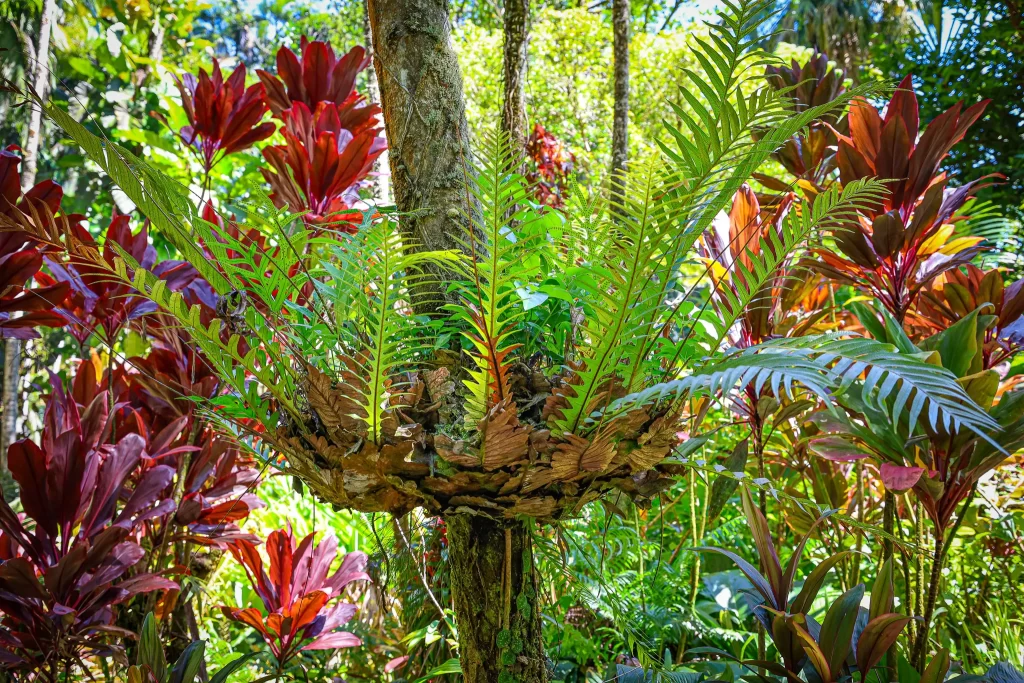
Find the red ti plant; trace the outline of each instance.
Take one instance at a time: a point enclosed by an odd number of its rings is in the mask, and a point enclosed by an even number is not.
[[[263,154],[272,170],[264,168],[260,170],[272,188],[271,198],[278,207],[286,206],[293,212],[305,212],[307,222],[319,226],[328,226],[354,233],[356,229],[351,221],[359,221],[361,213],[350,210],[358,198],[359,185],[370,173],[374,161],[385,148],[376,128],[361,126],[350,128],[354,123],[346,118],[345,111],[330,102],[320,102],[312,112],[303,102],[295,102],[291,108],[283,112],[285,145],[265,147]]]
[[[359,219],[350,209],[358,198],[359,185],[371,171],[373,162],[386,147],[378,129],[380,108],[364,99],[355,89],[356,77],[369,63],[364,48],[356,46],[338,60],[329,43],[301,39],[301,59],[287,47],[280,47],[277,56],[278,75],[257,71],[266,91],[266,100],[275,117],[283,120],[285,144],[266,148],[262,152],[271,169],[260,169],[272,189],[271,197],[278,208],[287,206],[291,211],[305,213],[307,222],[317,226],[329,225],[348,232],[355,232],[351,222]]]
[[[154,303],[140,296],[133,296],[134,289],[111,278],[108,271],[91,264],[84,258],[73,256],[64,264],[47,257],[46,264],[53,277],[39,276],[42,282],[60,282],[70,286],[71,292],[66,304],[59,309],[72,324],[68,329],[81,345],[95,332],[102,331],[104,343],[112,345],[126,324],[156,310]],[[157,259],[155,249],[148,243],[148,231],[146,225],[136,234],[132,233],[128,215],[117,215],[110,221],[102,250],[103,259],[112,266],[120,254],[114,245],[129,255],[144,268],[151,268]],[[70,226],[75,238],[83,248],[99,250],[97,243],[79,222]]]
[[[20,188],[19,158],[15,145],[0,151],[0,251],[0,338],[32,339],[39,336],[35,329],[40,326],[59,327],[66,324],[66,320],[52,310],[65,299],[69,286],[64,283],[29,290],[28,284],[41,268],[43,261],[41,246],[31,235],[46,226],[60,210],[62,195],[61,187],[49,180],[39,183],[22,196]],[[25,230],[26,224],[39,224],[36,230]]]
[[[274,116],[283,119],[283,114],[297,102],[301,102],[312,112],[322,101],[334,104],[344,116],[353,116],[348,110],[357,110],[361,125],[365,125],[381,111],[376,104],[366,104],[363,97],[356,92],[355,84],[358,74],[369,65],[370,61],[363,46],[355,46],[338,60],[330,44],[319,41],[308,41],[304,35],[300,42],[301,58],[284,45],[278,51],[276,59],[278,72],[277,77],[263,70],[256,70],[265,90],[266,101]]]
[[[858,622],[863,619],[860,604],[865,591],[865,584],[859,584],[838,597],[829,608],[819,629],[810,629],[812,620],[806,613],[787,616],[787,622],[807,656],[810,664],[823,683],[834,683],[844,679],[850,668],[849,657],[852,653],[862,683],[866,683],[867,677],[897,639],[912,618],[892,612],[894,601],[893,597],[892,564],[891,559],[884,562],[877,575],[870,598],[870,606],[866,622],[857,636]]]
[[[847,119],[831,115],[813,122],[771,155],[798,180],[798,185],[813,196],[820,190],[837,166],[836,151],[837,140],[836,131],[847,134]],[[787,108],[794,114],[833,101],[845,91],[842,74],[829,66],[827,55],[816,51],[802,67],[794,58],[790,67],[766,66],[765,80],[777,90],[783,91]],[[788,185],[776,179],[758,174],[756,178],[771,189],[788,192]]]
[[[753,585],[752,595],[757,604],[753,611],[756,618],[761,622],[783,659],[785,670],[796,676],[802,669],[805,653],[787,623],[787,616],[804,613],[810,609],[830,570],[850,553],[845,551],[834,554],[824,560],[807,576],[801,589],[795,598],[791,596],[803,550],[812,533],[831,513],[820,516],[812,525],[807,534],[800,538],[784,569],[779,558],[765,517],[754,504],[745,488],[741,488],[742,503],[745,516],[752,533],[759,557],[759,568],[755,567],[737,554],[720,548],[704,547],[699,550],[719,553],[732,560]]]
[[[745,663],[767,669],[792,681],[800,681],[799,675],[808,661],[825,683],[836,683],[846,674],[848,656],[855,650],[855,660],[863,681],[912,619],[892,612],[894,603],[892,560],[882,563],[872,589],[870,606],[855,645],[854,632],[862,610],[859,606],[866,587],[862,583],[841,596],[829,609],[820,628],[808,614],[830,570],[851,552],[847,551],[836,553],[821,561],[807,577],[798,595],[791,601],[790,596],[803,550],[811,535],[830,513],[821,515],[797,544],[785,567],[781,564],[766,520],[745,489],[741,489],[743,508],[759,557],[760,570],[731,551],[714,548],[700,549],[717,552],[732,560],[753,585],[752,595],[759,604],[754,608],[754,615],[764,626],[783,660],[783,666],[770,662],[757,661]]]
[[[242,608],[222,606],[223,613],[231,620],[249,625],[260,633],[275,658],[278,672],[282,671],[290,660],[304,650],[331,650],[361,645],[361,640],[349,632],[336,630],[353,617],[356,605],[343,602],[329,603],[340,598],[345,587],[354,581],[370,579],[365,572],[366,556],[361,551],[345,554],[337,571],[329,575],[330,567],[337,554],[337,541],[331,536],[314,546],[314,535],[310,534],[300,541],[297,548],[290,528],[271,532],[267,539],[266,546],[269,563],[269,574],[255,545],[244,539],[239,539],[230,545],[231,552],[244,567],[251,585],[262,601],[266,614],[254,607]]]
[[[882,115],[864,100],[855,100],[849,114],[849,135],[838,134],[838,164],[842,184],[869,177],[888,179],[886,197],[861,215],[859,226],[838,232],[834,238],[839,254],[823,248],[816,251],[821,260],[817,267],[825,275],[868,291],[902,324],[921,291],[936,276],[971,261],[982,249],[979,237],[955,237],[953,224],[962,218],[957,213],[980,186],[981,179],[947,190],[947,177],[938,169],[951,148],[963,138],[968,128],[983,114],[987,100],[963,110],[961,103],[933,119],[919,139],[918,103],[912,89],[911,76],[905,77]]]
[[[774,323],[783,299],[782,290],[788,283],[788,263],[784,263],[751,298],[748,306],[740,304],[743,291],[749,290],[752,284],[745,281],[754,272],[753,259],[760,255],[762,247],[770,246],[781,232],[781,224],[797,198],[791,193],[784,195],[771,207],[762,207],[756,195],[745,183],[735,194],[729,214],[719,216],[701,238],[701,251],[706,260],[713,285],[713,303],[728,318],[738,317],[738,328],[730,331],[732,344],[740,348],[746,348],[769,338],[774,332]]]
[[[540,203],[557,208],[564,208],[565,198],[568,191],[567,182],[576,164],[575,155],[559,140],[539,123],[535,123],[526,145],[526,153],[532,163],[532,168],[527,174],[527,180],[533,186],[536,197]]]
[[[246,72],[245,64],[239,64],[227,79],[223,78],[219,63],[215,58],[210,75],[201,68],[198,78],[189,73],[176,81],[189,123],[177,133],[185,145],[196,152],[207,174],[223,156],[243,150],[271,136],[276,128],[272,122],[259,123],[268,109],[264,96],[264,87],[261,83],[245,88]]]
[[[55,682],[90,655],[124,655],[121,646],[109,640],[110,635],[123,637],[128,634],[114,625],[116,606],[137,594],[177,588],[176,584],[158,575],[132,572],[146,553],[134,539],[147,520],[165,513],[172,505],[163,497],[174,471],[161,464],[150,468],[132,484],[131,476],[145,456],[143,438],[131,433],[113,445],[102,442],[109,423],[105,396],[97,396],[83,412],[54,377],[53,394],[47,408],[40,445],[26,439],[12,444],[8,452],[10,470],[19,485],[27,521],[20,518],[0,499],[0,547],[17,548],[17,553],[0,562],[0,611],[3,615],[0,631],[0,666],[12,671],[37,674],[42,680]]]
[[[985,370],[995,368],[1019,351],[1023,330],[1019,321],[1024,312],[1024,279],[1005,287],[1003,273],[996,269],[985,271],[972,264],[939,275],[923,293],[918,306],[919,315],[931,333],[937,333],[972,315],[976,311],[981,311],[985,322],[981,352],[981,367]]]

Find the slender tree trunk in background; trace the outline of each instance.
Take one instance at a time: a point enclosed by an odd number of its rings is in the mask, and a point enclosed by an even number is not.
[[[5,494],[10,493],[10,479],[7,467],[7,448],[17,438],[17,420],[19,409],[22,341],[8,338],[5,345],[2,428],[0,432],[0,484]],[[56,0],[44,0],[34,59],[29,65],[32,69],[31,86],[36,95],[44,101],[48,96],[49,74],[48,66],[51,29],[56,10]],[[37,172],[37,161],[42,129],[42,113],[40,108],[32,103],[21,167],[21,189],[23,193],[34,186]]]
[[[56,10],[56,0],[44,0],[36,50],[32,83],[32,88],[40,99],[44,100],[48,97],[49,75],[48,65],[51,28]],[[37,160],[42,130],[42,113],[40,107],[32,105],[25,143],[21,172],[22,191],[26,190],[34,185],[37,171]]]
[[[387,171],[389,167],[388,153],[386,149],[374,162],[373,170],[377,174],[374,181],[375,187],[375,198],[379,206],[390,204],[390,183]],[[371,24],[369,19],[368,0],[363,0],[363,22],[365,47],[368,55],[372,62],[374,54]],[[370,102],[380,104],[380,92],[378,80],[375,69],[371,67],[367,72],[367,89]]]
[[[5,345],[4,362],[2,431],[0,431],[0,494],[7,500],[12,499],[16,493],[14,484],[7,467],[7,453],[8,447],[15,439],[17,432],[17,425],[21,355],[21,341],[13,339],[7,339]]]
[[[494,683],[508,679],[524,683],[541,683],[547,680],[547,674],[529,528],[519,523],[504,527],[486,517],[464,514],[447,517],[451,589],[459,633],[459,653],[465,683]]]
[[[611,178],[613,195],[618,195],[619,182],[628,162],[628,124],[630,77],[629,72],[630,12],[630,0],[612,0],[613,45],[614,113],[612,137]]]
[[[148,63],[141,65],[135,72],[135,84],[137,88],[145,83],[163,58],[163,47],[166,29],[162,20],[161,12],[158,8],[153,15],[153,19],[148,38]]]
[[[912,662],[919,673],[923,673],[926,663],[926,658],[928,650],[928,637],[935,606],[939,594],[942,577],[942,568],[944,561],[944,530],[935,529],[935,541],[931,572],[927,596],[923,614],[923,619],[920,632],[915,640],[916,650],[912,655]]]
[[[467,194],[466,181],[471,162],[470,133],[465,114],[461,73],[451,39],[447,3],[442,0],[368,0],[367,4],[372,36],[373,53],[389,150],[392,189],[396,206],[401,213],[401,231],[424,250],[461,249],[458,237],[467,233],[470,224],[466,214],[477,210]],[[427,312],[435,310],[444,302],[444,285],[422,289],[413,297],[416,309]],[[449,274],[436,270],[437,277],[443,281]]]
[[[525,85],[527,65],[530,16],[530,0],[505,0],[504,11],[504,48],[503,71],[504,95],[502,114],[502,130],[509,134],[512,142],[520,151],[525,150],[526,136]]]

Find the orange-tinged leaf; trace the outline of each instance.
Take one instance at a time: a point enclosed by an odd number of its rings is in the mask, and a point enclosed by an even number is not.
[[[293,633],[313,622],[329,599],[328,595],[321,591],[314,591],[299,599],[286,613],[293,621],[290,631]]]

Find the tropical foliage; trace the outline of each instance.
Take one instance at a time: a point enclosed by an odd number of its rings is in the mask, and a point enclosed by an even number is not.
[[[253,30],[226,8],[98,6],[97,17],[66,13],[53,67],[70,78],[44,101],[19,81],[20,63],[6,66],[4,100],[42,109],[58,152],[43,149],[44,180],[22,188],[19,148],[0,154],[0,329],[5,337],[37,341],[45,373],[29,376],[41,413],[4,455],[19,495],[0,504],[0,680],[214,681],[327,680],[635,680],[937,683],[960,673],[1007,681],[1021,667],[1020,454],[1024,410],[1017,378],[1024,296],[1006,264],[1007,226],[987,196],[1005,169],[964,164],[997,101],[945,102],[904,72],[886,83],[855,70],[872,50],[868,20],[908,41],[913,29],[864,5],[829,19],[811,2],[781,18],[790,38],[828,36],[833,57],[788,49],[786,61],[764,51],[773,1],[726,2],[710,21],[670,32],[678,7],[635,8],[633,155],[623,177],[605,177],[610,101],[600,64],[611,40],[599,8],[536,7],[525,146],[492,126],[501,89],[497,25],[486,7],[454,8],[473,142],[459,162],[460,200],[440,209],[454,227],[449,249],[427,248],[407,227],[427,208],[401,212],[382,191],[386,157],[411,141],[385,139],[385,120],[369,55],[359,14],[345,3],[334,17],[261,6]],[[88,59],[59,46],[65,39],[92,46]]]

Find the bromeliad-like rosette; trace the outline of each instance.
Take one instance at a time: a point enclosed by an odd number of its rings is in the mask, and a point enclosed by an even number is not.
[[[330,102],[320,102],[312,112],[303,102],[295,102],[291,108],[283,112],[285,144],[265,148],[262,153],[272,169],[260,168],[272,191],[271,198],[278,207],[286,207],[295,212],[305,212],[307,224],[353,232],[362,214],[352,208],[358,199],[358,189],[372,168],[373,162],[385,149],[383,139],[378,137],[379,129],[366,127],[361,122],[352,120],[352,110],[346,110]]]

